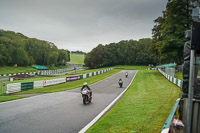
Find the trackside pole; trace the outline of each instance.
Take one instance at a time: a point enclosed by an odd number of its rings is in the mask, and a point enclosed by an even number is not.
[[[186,129],[187,133],[190,133],[191,131],[192,117],[193,103],[193,99],[194,83],[194,69],[195,71],[194,67],[195,69],[194,62],[194,50],[191,50],[190,63],[190,68],[189,83],[188,98],[188,106],[187,111],[187,115],[186,119],[187,117],[187,122],[186,127],[187,127]]]

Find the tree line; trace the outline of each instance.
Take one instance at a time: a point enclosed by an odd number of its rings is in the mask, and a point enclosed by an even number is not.
[[[104,46],[105,45],[99,44],[98,46],[88,53],[86,54],[84,62],[88,67],[93,68],[101,67],[105,66],[122,65],[146,65],[151,64],[155,62],[153,56],[149,51],[149,49],[152,44],[152,42],[150,38],[147,38],[143,39],[138,40],[140,41],[132,40],[123,40],[117,43],[111,43]]]
[[[62,49],[58,49],[56,45],[50,42],[45,41],[36,39],[34,38],[29,38],[20,33],[16,33],[12,31],[8,31],[0,30],[0,66],[11,66],[15,64],[16,64],[20,66],[29,66],[34,64],[41,65],[53,65],[64,64],[68,61],[70,61],[70,52],[67,50]]]
[[[81,54],[82,55],[87,54],[85,52],[77,50],[78,51],[71,51],[72,54]]]

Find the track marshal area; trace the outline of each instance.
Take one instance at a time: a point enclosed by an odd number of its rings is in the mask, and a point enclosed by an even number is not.
[[[137,71],[133,70],[124,70],[112,76],[91,85],[89,85],[92,90],[93,94],[93,98],[91,103],[85,106],[82,101],[82,97],[80,92],[80,88],[75,89],[61,92],[51,93],[40,95],[34,96],[27,98],[8,102],[0,103],[0,133],[53,133],[76,133],[80,131],[97,116],[124,91],[134,78]],[[123,88],[119,88],[118,81],[120,77],[123,82]],[[125,78],[125,74],[127,71],[129,75],[128,78]]]

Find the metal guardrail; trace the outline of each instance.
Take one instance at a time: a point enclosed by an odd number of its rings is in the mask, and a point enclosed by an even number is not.
[[[180,99],[179,97],[176,101],[176,102],[169,115],[162,128],[162,129],[161,133],[168,133],[170,129],[170,125],[171,125],[173,119],[177,109],[180,101]]]

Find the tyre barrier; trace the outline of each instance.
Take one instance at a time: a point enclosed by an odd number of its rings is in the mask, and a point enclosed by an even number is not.
[[[18,75],[31,74],[35,75],[37,73],[35,72],[23,72],[19,73],[15,73],[5,74],[0,74],[0,77],[5,76],[13,76]]]

